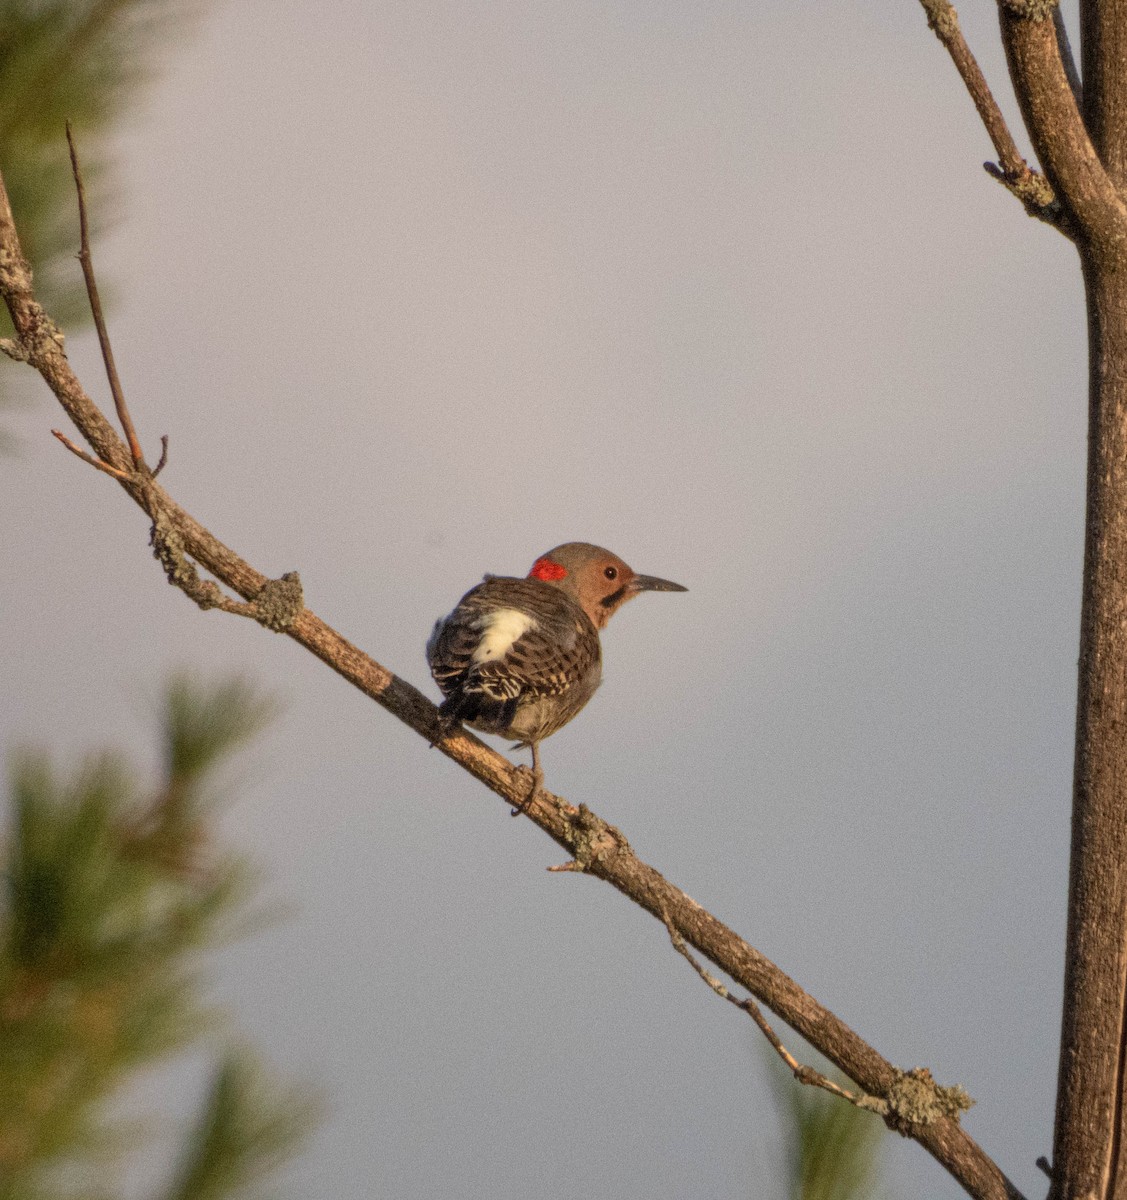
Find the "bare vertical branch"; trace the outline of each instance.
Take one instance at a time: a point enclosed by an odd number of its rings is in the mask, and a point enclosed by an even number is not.
[[[1065,979],[1053,1161],[1055,1197],[1092,1196],[1105,1200],[1124,1200],[1127,1195],[1127,1143],[1124,1138],[1127,1038],[1127,592],[1127,377],[1127,290],[1122,261],[1117,268],[1101,261],[1107,249],[1082,254],[1089,314],[1090,374],[1088,479]]]
[[[1109,177],[1118,189],[1127,186],[1127,41],[1127,3],[1122,0],[1081,0],[1080,9],[1082,62],[1084,83],[1083,116],[1094,147]]]
[[[1000,0],[1001,29],[1017,97],[1037,153],[1073,222],[1086,287],[1089,339],[1089,422],[1087,495],[1066,958],[1051,1197],[1127,1200],[1127,1139],[1124,1128],[1127,1093],[1127,588],[1127,209],[1123,194],[1127,162],[1127,0],[1081,0],[1083,85],[1080,91],[1057,6],[1044,0]]]

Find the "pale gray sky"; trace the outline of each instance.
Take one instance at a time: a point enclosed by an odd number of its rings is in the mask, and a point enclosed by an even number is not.
[[[147,448],[171,436],[165,484],[184,505],[265,573],[300,569],[310,607],[379,660],[429,690],[422,648],[432,622],[484,573],[524,573],[538,553],[566,539],[592,540],[692,590],[631,604],[604,634],[606,684],[586,712],[543,747],[548,786],[621,826],[639,853],[743,934],[902,1067],[924,1065],[978,1099],[965,1124],[1023,1189],[1045,1187],[1034,1158],[1050,1152],[1061,971],[1082,522],[1085,394],[1082,295],[1073,253],[980,170],[991,150],[955,73],[916,4],[524,2],[244,0],[214,5],[121,139],[125,210],[96,260],[119,294],[111,322],[120,369]],[[226,956],[216,989],[270,1059],[323,1085],[329,1119],[288,1180],[295,1197],[496,1197],[761,1197],[775,1148],[757,1033],[695,979],[656,924],[592,879],[544,874],[559,849],[294,645],[247,622],[199,611],[168,587],[149,554],[145,521],[109,482],[62,451],[46,432],[59,414],[45,398],[11,420],[26,449],[0,471],[8,566],[0,585],[9,649],[0,727],[7,747],[30,738],[73,756],[107,742],[150,750],[150,701],[171,668],[242,669],[288,699],[287,712],[262,742],[229,827],[298,915]],[[888,1137],[891,1193],[941,1198],[962,1194],[921,1150]],[[963,23],[997,91],[1006,92],[993,2],[963,7]],[[94,394],[105,395],[91,338],[72,338],[72,359]]]

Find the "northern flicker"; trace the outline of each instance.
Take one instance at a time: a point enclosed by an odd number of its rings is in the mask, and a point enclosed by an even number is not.
[[[437,622],[426,647],[430,670],[445,699],[438,711],[450,726],[460,721],[480,731],[518,739],[518,748],[531,747],[534,785],[522,808],[533,800],[543,783],[538,744],[575,717],[593,695],[602,678],[599,632],[618,608],[642,591],[683,592],[684,586],[651,576],[637,574],[621,559],[601,547],[579,542],[562,545],[537,558],[526,579],[488,576],[465,595],[447,617]]]

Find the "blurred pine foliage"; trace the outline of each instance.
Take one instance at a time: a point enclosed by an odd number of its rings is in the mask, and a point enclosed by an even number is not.
[[[129,111],[138,105],[145,85],[157,74],[163,53],[181,43],[185,27],[203,6],[203,0],[0,0],[0,162],[25,252],[34,269],[38,299],[64,331],[70,334],[91,321],[76,257],[79,247],[76,203],[65,137],[65,122],[71,121],[82,162],[94,237],[112,221],[119,206],[113,176],[112,137]],[[4,360],[0,365],[0,400],[30,385],[31,375]],[[0,305],[0,336],[12,333],[7,314]],[[113,293],[112,280],[99,279],[103,302]]]
[[[784,1155],[784,1193],[789,1200],[875,1200],[880,1193],[881,1155],[885,1126],[878,1116],[858,1108],[820,1088],[799,1084],[772,1050],[764,1050],[771,1061],[766,1067],[776,1108]],[[852,1083],[836,1073],[813,1051],[803,1043],[801,1052],[792,1045],[794,1053],[848,1088]]]
[[[0,852],[0,1200],[108,1200],[129,1156],[144,1147],[116,1123],[113,1111],[122,1093],[140,1075],[215,1030],[219,1020],[203,1001],[200,972],[204,952],[245,929],[254,878],[245,863],[223,851],[214,833],[218,771],[270,718],[274,706],[240,680],[207,687],[182,677],[168,687],[162,712],[163,772],[157,788],[145,789],[120,756],[101,754],[68,779],[60,777],[45,757],[23,753],[11,768],[10,826]],[[163,1194],[168,1200],[219,1200],[243,1196],[298,1146],[313,1123],[313,1105],[300,1089],[270,1081],[248,1048],[233,1044],[219,1065]]]

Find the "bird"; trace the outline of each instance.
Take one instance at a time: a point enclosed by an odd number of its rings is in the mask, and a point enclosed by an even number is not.
[[[532,749],[532,789],[515,813],[526,810],[544,785],[539,743],[573,719],[592,697],[601,682],[602,660],[599,632],[622,605],[643,591],[684,592],[686,587],[658,577],[637,573],[615,554],[591,543],[569,542],[538,556],[526,578],[489,576],[463,596],[449,615],[437,621],[425,648],[431,673],[444,697],[438,716],[445,733],[461,722],[478,731],[518,739],[514,749]]]

